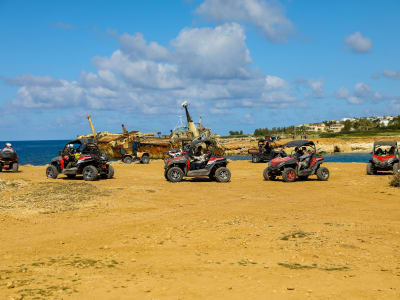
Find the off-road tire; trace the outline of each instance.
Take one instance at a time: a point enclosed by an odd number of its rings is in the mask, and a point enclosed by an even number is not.
[[[82,172],[83,178],[86,181],[95,181],[98,177],[98,172],[97,168],[91,165],[85,166]]]
[[[182,181],[184,174],[183,170],[181,168],[177,167],[171,167],[167,172],[167,180],[171,182],[178,182]]]
[[[49,165],[46,169],[46,175],[47,177],[52,179],[56,179],[59,173],[57,167],[53,165]]]
[[[284,182],[294,182],[296,179],[296,173],[295,169],[291,168],[285,168],[282,173],[282,178]]]
[[[108,165],[108,167],[107,174],[104,174],[104,178],[109,179],[113,178],[114,174],[114,169],[112,165]]]
[[[258,163],[259,162],[259,158],[257,156],[253,155],[252,158],[252,163]]]
[[[396,175],[396,174],[400,174],[400,165],[399,163],[395,163],[393,166],[393,174]]]
[[[147,155],[143,155],[140,161],[141,164],[149,164],[150,160],[149,156]]]
[[[127,156],[123,158],[122,161],[127,164],[131,164],[133,162],[133,158],[129,156]]]
[[[66,174],[67,178],[72,179],[74,179],[76,176],[76,174]]]
[[[268,168],[265,168],[263,172],[263,174],[264,180],[268,181],[275,180],[276,177],[274,175],[270,175],[268,171]]]
[[[19,164],[17,163],[13,163],[12,166],[12,172],[18,172]]]
[[[225,167],[219,167],[215,172],[214,176],[217,182],[229,182],[231,177],[231,173],[229,169]]]
[[[371,175],[376,174],[376,172],[373,167],[372,163],[368,162],[370,163],[367,163],[366,169],[366,173],[367,175]]]
[[[329,174],[329,169],[328,169],[325,167],[320,167],[317,171],[316,173],[318,180],[323,181],[327,181],[329,178],[330,172]]]

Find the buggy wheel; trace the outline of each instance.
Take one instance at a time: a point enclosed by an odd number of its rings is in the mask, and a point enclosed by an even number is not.
[[[55,179],[57,178],[59,172],[58,171],[57,167],[53,165],[51,165],[46,168],[46,175],[48,178]]]
[[[229,169],[225,167],[220,167],[215,171],[215,175],[214,175],[217,182],[229,182],[231,177],[231,173]]]
[[[140,163],[145,164],[149,164],[150,160],[149,156],[147,155],[143,155],[140,161]]]
[[[89,165],[84,168],[82,173],[83,175],[83,179],[86,181],[92,181],[96,180],[98,176],[98,172],[97,168],[91,165]]]
[[[76,177],[76,174],[67,174],[66,176],[68,177],[66,178],[73,179]]]
[[[253,155],[252,158],[252,163],[258,163],[259,162],[259,158],[255,155]]]
[[[396,174],[400,174],[400,165],[399,163],[395,163],[393,166],[393,174],[396,175]]]
[[[376,174],[376,172],[373,167],[372,163],[369,162],[366,167],[366,171],[367,175],[371,175]]]
[[[182,181],[184,174],[184,173],[181,168],[177,167],[173,167],[168,170],[166,176],[167,174],[167,180],[171,182],[178,182]]]
[[[296,179],[296,173],[295,169],[291,168],[285,168],[282,173],[282,177],[284,182],[294,182]]]
[[[131,164],[133,161],[132,157],[128,156],[125,156],[122,160],[123,162],[127,164]]]
[[[323,181],[327,181],[329,178],[329,171],[328,169],[324,167],[320,167],[317,171],[316,173],[317,175],[318,180]]]
[[[102,174],[102,178],[106,179],[110,179],[113,178],[114,174],[114,168],[110,165],[108,165],[107,168],[107,172],[106,174]]]
[[[274,175],[270,175],[268,171],[268,168],[265,168],[263,172],[263,174],[264,180],[268,181],[271,180],[275,180],[276,177]]]
[[[18,172],[19,164],[17,163],[13,163],[12,166],[12,172]]]

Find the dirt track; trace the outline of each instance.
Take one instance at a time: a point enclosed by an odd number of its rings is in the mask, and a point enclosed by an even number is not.
[[[389,175],[365,176],[365,164],[325,164],[331,170],[331,179],[327,182],[312,180],[287,184],[282,182],[266,182],[262,180],[262,171],[265,165],[246,162],[234,162],[229,165],[233,175],[231,183],[223,184],[202,180],[171,184],[164,180],[161,161],[152,161],[150,165],[129,165],[115,164],[116,179],[85,184],[80,180],[47,180],[44,176],[44,167],[22,167],[19,174],[0,173],[0,179],[7,181],[0,190],[0,299],[90,299],[302,299],[400,299],[400,189],[388,187]]]

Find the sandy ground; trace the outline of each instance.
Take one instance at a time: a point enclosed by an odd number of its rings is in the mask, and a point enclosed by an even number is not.
[[[233,175],[231,183],[224,184],[202,180],[169,183],[163,178],[162,161],[152,161],[150,165],[126,165],[115,163],[115,179],[86,183],[81,180],[45,179],[45,167],[24,166],[19,173],[0,173],[0,261],[0,299],[303,299],[400,299],[400,189],[389,187],[389,175],[365,176],[365,164],[326,163],[332,173],[329,182],[320,182],[313,179],[296,183],[267,182],[262,179],[263,164],[253,164],[243,161],[229,163]]]

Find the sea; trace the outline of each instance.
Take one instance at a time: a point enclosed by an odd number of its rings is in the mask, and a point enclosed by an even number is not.
[[[34,165],[45,165],[49,163],[52,158],[57,156],[59,151],[63,149],[68,140],[40,140],[36,141],[0,141],[0,149],[4,148],[4,143],[8,142],[12,143],[13,148],[17,151],[19,159],[21,165],[29,164]],[[323,155],[327,162],[344,162],[348,163],[355,162],[366,163],[371,155],[367,153],[340,153],[336,154]],[[251,160],[251,156],[228,156],[226,157],[232,160]]]

